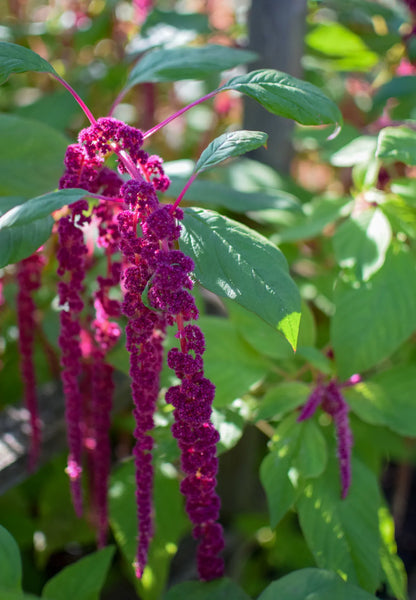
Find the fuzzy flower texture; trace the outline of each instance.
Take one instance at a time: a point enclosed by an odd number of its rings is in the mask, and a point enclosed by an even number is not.
[[[174,407],[172,431],[181,451],[181,464],[184,475],[180,488],[186,500],[186,509],[193,525],[193,535],[198,541],[197,561],[200,578],[208,581],[223,575],[223,560],[218,556],[223,548],[222,529],[218,522],[220,502],[215,490],[218,465],[215,448],[220,437],[210,421],[215,387],[204,375],[203,355],[205,348],[204,337],[199,327],[191,322],[198,318],[198,311],[191,293],[193,261],[178,249],[182,212],[180,208],[160,203],[156,192],[166,190],[170,182],[164,173],[161,159],[142,150],[143,137],[140,131],[112,118],[102,118],[79,134],[78,143],[68,147],[65,160],[65,172],[60,182],[60,188],[81,187],[101,199],[90,211],[85,201],[76,202],[59,222],[59,292],[61,326],[62,376],[66,400],[69,448],[68,472],[76,511],[79,515],[82,509],[81,482],[84,450],[86,449],[92,478],[92,498],[98,517],[99,545],[105,542],[107,527],[106,489],[110,460],[108,437],[111,410],[112,370],[105,360],[106,354],[119,338],[120,330],[115,319],[121,314],[127,318],[126,343],[130,358],[131,387],[136,425],[134,453],[137,486],[136,495],[139,526],[138,548],[135,566],[138,578],[143,574],[153,530],[153,469],[152,462],[154,414],[160,389],[160,376],[163,360],[163,344],[168,326],[176,325],[179,347],[168,350],[167,362],[181,382],[166,392],[166,401]],[[92,298],[85,298],[84,277],[94,258],[85,240],[85,232],[94,224],[98,229],[98,242],[107,257],[107,275],[98,277],[97,290]],[[109,169],[103,164],[111,152],[117,156],[119,174]],[[121,303],[111,299],[110,291],[113,286],[121,286],[123,299]]]
[[[348,414],[349,408],[347,403],[341,392],[341,388],[357,384],[361,379],[359,375],[353,375],[347,382],[340,384],[334,378],[327,384],[319,383],[310,395],[301,412],[297,420],[300,422],[312,417],[319,406],[328,414],[332,417],[334,423],[337,441],[337,452],[339,465],[341,484],[341,496],[343,499],[347,496],[351,483],[351,451],[353,443],[353,437],[350,427]]]

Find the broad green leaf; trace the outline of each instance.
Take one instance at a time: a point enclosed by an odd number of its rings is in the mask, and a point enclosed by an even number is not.
[[[329,161],[331,164],[337,167],[349,167],[359,164],[366,163],[374,157],[377,143],[377,138],[374,136],[359,136],[330,156]]]
[[[8,591],[15,592],[13,591],[21,592],[22,568],[20,553],[18,546],[14,538],[4,527],[0,525],[0,587]]]
[[[270,365],[268,361],[257,353],[240,335],[235,325],[227,319],[216,317],[201,317],[198,322],[203,330],[206,341],[206,351],[204,355],[204,365],[207,376],[216,384],[216,394],[214,402],[215,407],[223,407],[231,404],[231,402],[249,391],[250,387],[262,380],[268,372]]]
[[[64,206],[75,202],[87,194],[86,190],[74,189],[61,190],[31,199],[12,208],[0,217],[0,267],[19,261],[35,252],[50,236],[54,221],[50,213]]]
[[[336,362],[341,380],[345,379],[355,373],[360,373],[372,367],[395,351],[412,333],[416,328],[416,305],[414,301],[416,294],[416,273],[413,259],[405,249],[396,252],[390,249],[386,256],[385,263],[371,279],[357,287],[338,281],[334,295],[336,310],[331,322],[331,336]]]
[[[234,77],[223,86],[218,91],[231,89],[247,95],[257,101],[269,111],[275,114],[292,119],[304,125],[335,124],[339,127],[342,123],[342,116],[337,106],[318,88],[311,84],[279,71],[267,69],[251,72],[245,75]]]
[[[348,211],[349,199],[338,198],[334,199],[328,198],[316,198],[303,206],[303,215],[293,214],[293,218],[289,226],[284,228],[274,237],[278,243],[287,242],[291,242],[314,237],[322,233],[326,226],[336,221]]]
[[[234,582],[227,578],[222,578],[211,582],[207,582],[189,581],[176,585],[167,591],[162,600],[250,600],[250,597]]]
[[[137,587],[139,595],[144,600],[160,600],[169,570],[169,566],[173,556],[176,552],[179,539],[186,532],[188,525],[184,512],[178,477],[175,469],[170,464],[157,464],[155,471],[154,491],[155,515],[155,533],[149,551],[149,559],[141,580],[136,580],[132,565],[135,559],[137,546],[137,510],[135,498],[136,485],[133,461],[129,461],[120,466],[112,476],[109,494],[110,521],[116,541],[129,565],[131,577]]]
[[[341,268],[353,269],[358,280],[367,281],[383,265],[392,237],[392,232],[389,222],[380,209],[369,209],[352,216],[339,227],[333,237],[333,242],[336,259]]]
[[[332,361],[326,356],[321,351],[314,347],[303,346],[299,346],[296,353],[297,358],[303,358],[308,362],[314,367],[323,373],[330,375],[334,374],[334,365]],[[301,322],[301,328],[302,326],[302,320]]]
[[[270,190],[270,193],[241,191],[219,182],[206,179],[196,179],[188,189],[182,204],[189,204],[211,208],[218,206],[226,208],[237,213],[252,212],[270,209],[280,211],[296,212],[301,213],[301,206],[299,200],[289,193],[277,190]],[[168,196],[176,197],[180,194],[189,178],[174,176],[170,176],[171,183],[166,194]]]
[[[263,461],[260,468],[260,476],[262,484],[265,489],[269,508],[271,527],[275,527],[293,505],[303,487],[303,479],[311,477],[316,477],[324,471],[327,459],[326,444],[320,431],[312,421],[307,421],[300,423],[296,423],[296,415],[292,414],[279,424],[273,437],[273,444],[270,452]]]
[[[310,394],[310,390],[309,386],[301,382],[285,382],[275,386],[270,387],[259,403],[259,408],[256,414],[256,419],[264,419],[269,420],[279,418],[283,415],[297,408],[306,402]]]
[[[384,573],[387,578],[387,584],[391,591],[398,600],[408,600],[407,587],[407,578],[405,569],[402,561],[397,554],[397,547],[395,539],[395,531],[394,522],[389,510],[385,507],[381,507],[379,511],[379,521],[381,540],[382,544],[380,550],[380,556],[382,568]]]
[[[393,179],[390,184],[390,188],[393,194],[397,194],[412,206],[416,206],[416,179],[406,177],[402,177],[404,178]]]
[[[319,23],[306,37],[306,43],[310,47],[325,55],[340,58],[336,63],[338,69],[347,68],[354,70],[369,69],[375,65],[379,60],[377,54],[368,48],[361,37],[339,23],[333,22]]]
[[[0,217],[4,215],[7,212],[16,206],[20,205],[26,201],[26,199],[20,196],[14,196],[10,197],[4,196],[0,198]]]
[[[259,354],[276,359],[290,359],[294,357],[292,348],[287,340],[273,327],[272,327],[256,314],[240,305],[235,302],[225,300],[226,307],[231,320],[235,323],[240,334]],[[299,331],[298,344],[313,344],[315,339],[315,324],[313,316],[309,308],[306,303],[302,303],[301,308],[301,317]]]
[[[68,142],[67,138],[60,132],[45,124],[24,118],[6,114],[0,114],[0,138],[2,142],[0,149],[0,196],[20,196],[28,198],[39,195],[56,188],[64,168],[63,161]]]
[[[4,83],[12,73],[21,73],[29,71],[44,72],[48,72],[56,76],[58,75],[51,65],[37,54],[27,48],[11,43],[2,41],[0,44],[0,84]]]
[[[349,389],[345,389],[345,394],[349,404],[354,412],[365,422],[375,425],[384,425],[404,436],[416,437],[416,405],[414,399],[414,392],[416,384],[416,368],[409,365],[401,365],[375,375],[364,382],[360,383]]]
[[[163,49],[155,49],[146,54],[133,68],[129,75],[126,86],[126,90],[139,83],[148,82],[162,82],[175,81],[183,79],[204,79],[211,74],[232,68],[238,65],[255,60],[257,55],[252,52],[218,45],[208,45],[201,47],[187,46]]]
[[[380,131],[377,143],[376,156],[381,159],[402,162],[412,166],[416,166],[416,132],[406,127],[386,127]]]
[[[257,600],[351,600],[375,600],[375,596],[370,594],[356,586],[346,582],[333,572],[320,569],[307,568],[293,572],[270,584],[259,596]]]
[[[351,583],[357,583],[373,593],[380,584],[381,570],[379,557],[380,541],[378,514],[380,503],[380,495],[375,474],[366,466],[357,460],[353,462],[352,484],[346,499],[341,500],[338,467],[335,457],[329,461],[324,475],[307,483],[303,493],[298,499],[297,506],[302,531],[319,567],[333,570]]]
[[[285,335],[292,347],[296,348],[300,316],[300,299],[298,290],[288,272],[286,260],[280,250],[260,234],[237,222],[208,210],[187,208],[185,212],[180,242],[180,246],[195,261],[195,275],[204,287],[217,294],[234,300],[246,308],[254,312]]]
[[[324,437],[319,427],[311,420],[307,420],[304,424],[302,435],[298,451],[294,461],[294,465],[298,470],[303,478],[314,478],[319,476],[324,470],[326,466],[328,457],[327,452],[327,445]]]
[[[267,142],[268,134],[258,131],[239,130],[237,131],[226,133],[214,139],[202,153],[195,166],[195,173],[200,173],[222,162],[228,158],[238,156],[255,149],[261,146],[265,146]]]
[[[75,598],[78,600],[99,600],[101,590],[104,584],[115,550],[115,546],[109,546],[82,558],[73,564],[66,567],[48,581],[44,587],[42,593],[42,598],[53,600],[72,600]]]

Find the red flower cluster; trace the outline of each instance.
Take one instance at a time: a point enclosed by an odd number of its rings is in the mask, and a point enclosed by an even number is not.
[[[220,502],[215,492],[217,468],[216,447],[219,437],[210,420],[215,387],[203,374],[204,337],[197,326],[185,323],[198,318],[198,312],[191,292],[193,261],[178,249],[182,209],[160,204],[155,191],[165,191],[169,184],[159,157],[149,155],[141,149],[143,137],[140,131],[112,118],[102,118],[79,134],[79,143],[69,146],[65,161],[66,169],[59,187],[81,187],[103,199],[88,214],[85,201],[74,204],[70,215],[61,218],[58,229],[60,248],[58,254],[60,282],[62,373],[67,404],[68,435],[70,450],[68,469],[77,514],[81,511],[80,481],[83,445],[88,448],[93,480],[93,498],[98,516],[99,544],[104,544],[107,527],[106,490],[110,459],[108,435],[112,385],[112,369],[105,361],[106,353],[119,338],[119,326],[111,320],[121,313],[127,318],[126,344],[130,357],[130,377],[136,424],[134,453],[137,485],[136,496],[140,532],[136,562],[136,573],[140,577],[146,564],[149,544],[153,533],[152,512],[153,467],[152,462],[154,415],[160,388],[160,376],[163,360],[163,343],[167,327],[177,324],[181,350],[174,348],[168,353],[168,363],[181,380],[181,385],[170,389],[165,399],[175,407],[173,431],[182,453],[181,463],[185,476],[180,489],[186,497],[186,507],[194,527],[194,536],[199,540],[198,563],[200,577],[207,581],[223,574],[223,560],[217,556],[223,547],[222,529],[218,522]],[[107,276],[98,278],[98,287],[93,297],[95,318],[83,317],[83,282],[88,261],[88,250],[84,240],[83,229],[93,223],[97,224],[99,235],[97,244],[104,249],[107,257]],[[117,154],[119,173],[131,175],[124,183],[117,174],[103,165],[109,153]],[[120,285],[124,296],[121,306],[109,296],[110,287]],[[90,386],[84,386],[93,398],[88,407],[80,382],[83,375],[92,378]],[[112,262],[114,252],[120,252],[122,262]]]

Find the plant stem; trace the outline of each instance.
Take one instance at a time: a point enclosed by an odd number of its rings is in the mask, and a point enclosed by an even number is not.
[[[195,106],[216,95],[220,90],[214,90],[214,91],[206,95],[183,108],[166,119],[146,132],[143,136],[145,140],[167,124],[173,120]]]
[[[85,114],[92,125],[96,125],[96,120],[89,109],[84,102],[71,86],[63,79],[61,77],[54,75],[55,79],[65,87],[70,93],[77,102]]]
[[[198,173],[194,172],[196,173],[193,173],[188,181],[179,195],[177,199],[172,207],[170,212],[173,213],[174,211],[180,203],[184,196],[186,192],[197,176]]]

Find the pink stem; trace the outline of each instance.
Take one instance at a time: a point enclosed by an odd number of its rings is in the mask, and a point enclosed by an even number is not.
[[[123,89],[118,95],[114,101],[112,105],[108,114],[108,117],[112,117],[113,114],[116,108],[121,102],[126,94],[130,89],[130,88],[126,89]]]
[[[181,192],[178,197],[171,209],[170,212],[173,213],[176,208],[177,208],[184,196],[186,192],[197,176],[198,173],[194,172],[196,173],[193,173]]]
[[[96,120],[89,109],[84,102],[71,86],[63,79],[57,75],[53,75],[57,81],[59,81],[71,94],[77,102],[89,120],[92,126],[96,124]]]
[[[143,138],[146,139],[152,135],[167,124],[176,118],[195,106],[216,95],[220,91],[224,91],[217,89],[188,105],[172,115],[160,123],[149,130],[144,134]]]

